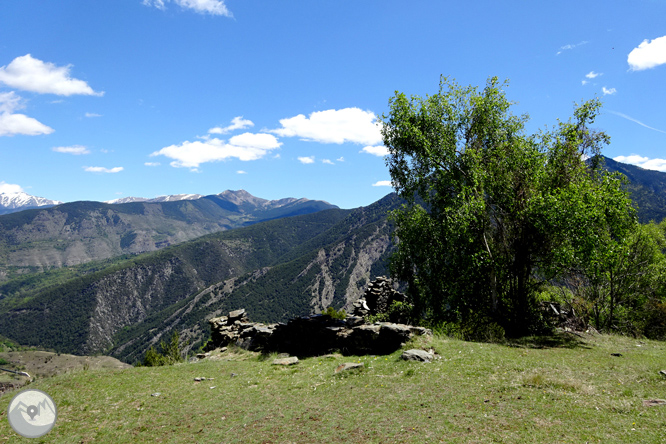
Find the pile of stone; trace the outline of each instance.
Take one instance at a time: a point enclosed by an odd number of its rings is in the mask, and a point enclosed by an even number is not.
[[[363,296],[353,304],[352,314],[356,316],[366,317],[383,313],[387,313],[389,308],[395,302],[407,302],[406,295],[394,289],[392,283],[391,279],[384,276],[380,276],[370,283]]]
[[[232,344],[251,351],[287,353],[291,356],[319,356],[337,351],[346,355],[379,354],[388,354],[400,348],[415,335],[432,335],[431,331],[425,328],[386,322],[367,324],[363,318],[358,316],[349,316],[343,320],[335,319],[327,315],[316,315],[292,319],[285,324],[265,324],[249,322],[244,310],[231,311],[228,316],[210,319],[212,335],[210,349],[220,348]]]

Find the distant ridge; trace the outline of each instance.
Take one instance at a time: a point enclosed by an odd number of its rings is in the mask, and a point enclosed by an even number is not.
[[[207,234],[250,225],[258,222],[311,213],[338,207],[323,201],[291,198],[272,200],[258,198],[243,190],[238,190],[208,196],[188,195],[164,196],[150,200],[111,204],[100,202],[82,201],[62,204],[52,207],[20,211],[0,216],[0,281],[11,277],[8,272],[17,274],[80,264],[96,260],[108,259],[116,256],[153,251]]]

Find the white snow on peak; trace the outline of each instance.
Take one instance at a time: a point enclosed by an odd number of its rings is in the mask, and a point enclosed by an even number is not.
[[[0,207],[7,209],[19,209],[25,207],[31,207],[50,206],[62,204],[64,202],[52,200],[41,197],[32,196],[22,191],[20,192],[4,193],[0,193]]]

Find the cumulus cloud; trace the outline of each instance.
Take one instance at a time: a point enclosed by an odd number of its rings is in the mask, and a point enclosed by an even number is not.
[[[52,150],[56,152],[77,155],[89,154],[90,152],[85,146],[75,145],[73,146],[69,146],[53,147]]]
[[[344,157],[339,157],[341,158],[339,158],[335,160],[339,162],[343,162],[345,161]]]
[[[86,118],[91,118],[102,117],[102,115],[101,114],[93,113],[86,112],[85,115]]]
[[[237,174],[247,174],[247,172],[243,170],[239,170],[238,169]]]
[[[666,35],[649,41],[646,39],[637,47],[629,53],[627,61],[632,71],[638,71],[652,68],[666,63]]]
[[[384,187],[384,186],[388,187],[392,186],[391,181],[387,180],[383,180],[385,181],[379,181],[371,185],[374,187]]]
[[[327,164],[334,165],[334,161],[333,163],[332,161],[328,159],[324,159],[323,158],[322,163]]]
[[[666,159],[653,158],[653,159],[634,154],[628,156],[618,156],[612,159],[618,162],[630,164],[638,166],[645,169],[666,172]]]
[[[190,9],[198,13],[224,16],[231,17],[233,16],[226,6],[224,0],[143,0],[143,4],[149,6],[153,6],[161,10],[167,9],[165,4],[171,1],[185,9]]]
[[[315,157],[314,156],[311,156],[307,157],[298,157],[298,159],[301,163],[306,164],[310,164],[314,163],[315,159]]]
[[[612,95],[616,93],[618,91],[614,88],[611,88],[609,89],[604,86],[603,88],[602,86],[602,91],[604,95]]]
[[[253,122],[249,120],[243,119],[241,115],[232,119],[231,124],[225,127],[215,127],[208,130],[208,134],[226,134],[235,130],[239,129],[243,129],[254,126]]]
[[[20,109],[24,107],[21,98],[13,92],[0,93],[0,136],[27,135],[51,134],[54,130],[33,118],[27,116],[23,114],[14,113],[15,110]]]
[[[144,165],[147,166],[152,167],[161,165],[160,164],[160,162],[145,162]]]
[[[226,142],[217,138],[194,142],[186,141],[179,145],[171,145],[153,153],[149,156],[156,156],[163,155],[174,160],[169,164],[174,167],[183,167],[193,169],[198,168],[202,163],[218,161],[234,158],[244,161],[248,161],[260,159],[272,150],[279,148],[282,144],[271,134],[263,134],[244,133],[233,137]]]
[[[388,149],[384,146],[379,145],[381,146],[367,146],[362,149],[362,152],[368,153],[380,157],[388,155],[389,153]]]
[[[96,92],[84,81],[76,79],[70,77],[71,65],[59,67],[51,63],[41,61],[28,54],[27,55],[15,58],[9,65],[0,67],[0,82],[17,89],[40,93],[47,93],[66,96],[75,95],[93,95],[102,96],[104,92]]]
[[[592,71],[585,75],[585,77],[589,79],[593,79],[601,75],[603,75],[603,73],[596,73],[593,71]]]
[[[84,170],[88,172],[99,173],[117,173],[122,171],[125,169],[122,167],[107,168],[103,167],[84,167]]]
[[[379,127],[376,122],[377,118],[374,113],[356,108],[346,108],[338,110],[329,110],[313,112],[307,117],[301,114],[293,117],[280,120],[281,127],[269,132],[285,137],[298,137],[304,140],[322,143],[330,143],[341,144],[347,142],[366,145],[374,145],[380,143],[382,139]]]
[[[0,194],[11,194],[24,192],[24,191],[21,186],[20,186],[16,184],[9,184],[3,181],[0,181]]]

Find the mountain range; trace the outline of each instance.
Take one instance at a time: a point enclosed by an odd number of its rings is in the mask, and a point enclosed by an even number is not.
[[[290,198],[271,200],[258,198],[243,190],[228,191],[219,194],[201,197],[197,199],[172,199],[165,197],[161,200],[112,204],[86,201],[67,203],[47,208],[26,210],[0,216],[0,281],[22,273],[40,271],[110,258],[125,254],[136,254],[156,250],[210,233],[245,226],[262,221],[314,212],[337,207],[324,201]]]
[[[392,227],[386,213],[403,202],[393,193],[370,205],[346,211],[324,202],[290,198],[273,201],[257,198],[244,191],[228,191],[215,195],[170,202],[134,202],[119,204],[80,202],[0,216],[0,260],[5,261],[5,282],[0,281],[0,334],[25,345],[36,345],[62,352],[79,354],[108,353],[128,363],[139,361],[147,349],[178,330],[187,350],[196,350],[210,337],[207,319],[244,307],[253,321],[281,322],[295,316],[319,312],[328,307],[350,309],[372,279],[388,273],[388,260],[394,247],[391,240]],[[624,174],[641,223],[666,218],[666,173],[650,171],[606,159],[606,168]]]

